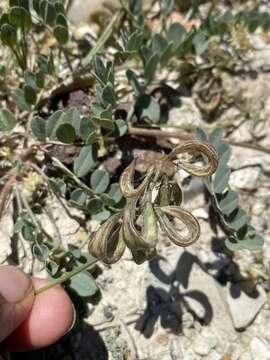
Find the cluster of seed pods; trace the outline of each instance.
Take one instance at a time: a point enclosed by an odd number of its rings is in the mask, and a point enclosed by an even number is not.
[[[196,141],[190,141],[173,149],[170,154],[164,156],[156,163],[150,166],[139,185],[135,187],[134,182],[134,176],[136,164],[136,158],[124,171],[120,179],[121,192],[127,201],[126,206],[120,211],[112,216],[100,226],[89,242],[89,252],[105,263],[110,264],[117,262],[125,252],[127,246],[130,250],[135,261],[138,265],[154,257],[157,253],[157,246],[160,229],[175,245],[185,247],[194,243],[200,237],[200,228],[197,219],[188,211],[182,208],[182,188],[175,182],[170,180],[164,170],[166,161],[173,162],[175,171],[182,169],[191,175],[201,177],[211,176],[216,171],[218,164],[218,156],[214,147],[209,144]],[[185,161],[180,158],[188,154],[203,160],[203,165],[199,165],[191,161]],[[179,219],[184,225],[186,229],[185,234],[177,230],[172,219]]]

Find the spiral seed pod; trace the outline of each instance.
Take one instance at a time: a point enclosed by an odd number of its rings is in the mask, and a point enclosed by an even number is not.
[[[200,166],[192,164],[185,162],[180,162],[179,166],[184,170],[190,174],[194,176],[202,177],[211,176],[216,170],[218,166],[218,155],[215,149],[211,144],[207,143],[203,143],[196,141],[190,141],[186,143],[177,147],[167,156],[167,160],[173,160],[177,155],[187,153],[199,153],[206,156],[208,160],[208,164],[204,166]]]
[[[154,220],[155,214],[151,211],[149,203],[145,208],[145,212],[149,215],[149,219],[145,220],[147,215],[144,216],[144,224],[142,234],[137,230],[135,225],[136,219],[136,200],[130,200],[126,206],[124,212],[122,228],[122,233],[124,241],[130,250],[131,249],[135,250],[142,249],[150,249],[155,247],[157,242],[157,227],[155,219]],[[153,232],[151,235],[151,231]]]
[[[158,231],[157,220],[153,207],[153,206],[149,199],[145,204],[142,214],[143,218],[142,236],[144,240],[151,248],[155,248],[157,244],[158,236]]]
[[[177,206],[167,206],[159,208],[154,208],[157,215],[161,228],[164,232],[170,239],[174,243],[179,246],[184,247],[188,246],[196,242],[200,235],[200,227],[198,222],[196,218],[192,214],[185,210]],[[179,231],[175,230],[175,226],[173,226],[167,215],[171,216],[178,219],[185,224],[188,230],[188,235],[183,236]]]
[[[122,216],[122,213],[117,213],[110,217],[107,221],[103,223],[93,236],[89,243],[88,247],[91,254],[102,261],[107,264],[111,264],[117,262],[122,256],[125,250],[126,246],[120,233],[121,225],[120,220]]]
[[[192,175],[203,177],[212,175],[216,171],[218,164],[218,156],[216,151],[212,145],[195,141],[190,141],[176,148],[168,155],[163,157],[158,164],[150,166],[142,182],[135,189],[134,182],[134,177],[136,160],[133,160],[129,166],[125,169],[120,179],[120,188],[123,194],[127,199],[127,203],[123,211],[113,215],[109,220],[102,224],[89,243],[89,251],[95,256],[104,262],[110,264],[118,261],[123,254],[127,246],[130,250],[135,261],[138,265],[156,256],[157,252],[156,248],[158,239],[158,223],[163,231],[173,243],[179,246],[184,247],[191,245],[199,238],[200,232],[199,224],[196,218],[189,212],[181,208],[181,204],[183,200],[183,195],[181,187],[173,181],[169,181],[168,177],[163,171],[163,165],[165,161],[173,161],[180,154],[190,153],[193,154],[200,154],[208,159],[208,164],[201,166],[186,162],[181,162],[177,165]],[[184,224],[188,231],[188,235],[183,235],[180,231],[176,230],[172,222],[173,218],[179,219]],[[140,215],[142,218],[142,224],[141,229],[137,228],[136,223]],[[156,189],[158,190],[157,196],[153,199],[153,194]]]
[[[151,179],[154,173],[154,166],[151,166],[148,170],[144,179],[141,183],[136,189],[133,184],[135,171],[136,159],[131,162],[131,163],[124,171],[122,174],[119,182],[121,191],[124,197],[128,198],[132,198],[140,196],[144,191],[147,185]]]

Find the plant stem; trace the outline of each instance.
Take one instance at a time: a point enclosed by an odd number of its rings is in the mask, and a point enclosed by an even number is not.
[[[80,266],[69,272],[67,272],[64,274],[59,278],[54,280],[45,286],[35,290],[35,295],[38,295],[48,290],[57,285],[61,285],[62,284],[73,277],[74,276],[83,271],[89,268],[89,267],[93,267],[98,261],[98,259],[94,260],[90,260],[86,263]]]
[[[122,13],[121,11],[118,11],[113,17],[112,19],[100,37],[95,45],[91,50],[89,53],[82,62],[82,67],[84,68],[88,66],[92,61],[96,55],[102,48],[108,40],[110,37],[113,31],[114,26],[118,21],[119,20]]]
[[[68,66],[71,73],[74,74],[74,70],[72,66],[72,64],[70,60],[69,55],[65,47],[63,46],[61,46],[61,49],[63,53],[66,60]]]
[[[13,47],[11,47],[11,49],[13,53],[14,54],[19,66],[20,66],[21,70],[24,71],[26,70],[24,63],[23,63],[17,50]]]
[[[54,240],[47,232],[42,226],[40,222],[32,210],[26,198],[23,193],[22,189],[18,189],[19,192],[18,193],[21,199],[23,205],[27,211],[36,228],[40,231],[39,232],[44,234],[52,243],[52,244],[56,244]]]
[[[165,131],[158,129],[140,128],[132,127],[128,129],[128,134],[138,136],[150,137],[171,138],[176,138],[184,141],[195,140],[197,139],[194,135],[190,134],[177,130],[173,132],[174,131]],[[252,149],[265,153],[270,155],[270,149],[257,144],[245,142],[235,142],[230,140],[224,139],[222,139],[223,142],[228,144],[232,146],[234,146]]]
[[[60,169],[75,181],[77,185],[78,185],[83,189],[90,195],[96,198],[98,198],[91,189],[87,186],[71,171],[60,161],[57,158],[53,157],[52,156],[53,164]]]

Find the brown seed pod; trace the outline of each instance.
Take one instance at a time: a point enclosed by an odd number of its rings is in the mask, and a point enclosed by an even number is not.
[[[198,153],[206,156],[208,160],[208,164],[201,166],[196,165],[185,162],[180,162],[178,166],[190,174],[195,176],[202,177],[211,176],[216,170],[218,166],[218,155],[215,149],[212,145],[208,143],[204,143],[193,140],[195,141],[190,141],[186,143],[175,148],[166,158],[168,160],[173,160],[178,155],[186,153]]]
[[[136,220],[136,200],[130,200],[126,206],[124,211],[123,222],[121,231],[123,236],[124,241],[129,248],[134,250],[141,249],[150,249],[155,247],[157,242],[157,222],[155,219],[155,214],[151,209],[152,205],[148,203],[144,210],[143,223],[144,221],[142,232],[139,232],[136,228],[135,224]],[[146,219],[147,215],[150,218]]]
[[[124,171],[121,176],[119,184],[120,186],[121,191],[124,197],[128,198],[132,198],[140,196],[144,191],[147,185],[152,177],[154,173],[154,166],[150,166],[143,181],[141,183],[136,189],[133,184],[136,163],[136,159],[131,162],[131,163]]]
[[[190,245],[197,241],[200,235],[200,227],[198,222],[196,218],[189,212],[183,209],[178,206],[167,206],[159,208],[154,208],[157,215],[161,228],[164,232],[170,239],[173,242],[178,246],[185,247]],[[185,236],[181,235],[180,231],[177,231],[169,219],[168,215],[178,219],[185,224],[188,230],[188,235]]]
[[[91,239],[88,246],[89,252],[94,256],[102,261],[107,264],[111,264],[117,262],[122,256],[125,250],[126,246],[120,233],[121,225],[120,220],[122,216],[122,213],[117,213],[112,216],[100,226]]]

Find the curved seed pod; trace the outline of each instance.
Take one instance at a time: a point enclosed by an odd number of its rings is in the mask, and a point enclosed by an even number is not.
[[[174,183],[169,183],[168,176],[163,176],[162,181],[156,198],[155,203],[156,204],[160,207],[172,205],[180,206],[183,200],[183,194],[182,190],[178,184]]]
[[[157,220],[153,207],[152,203],[148,200],[145,204],[142,214],[143,218],[143,221],[142,236],[144,240],[151,248],[155,248],[158,238],[158,227]]]
[[[134,262],[138,265],[139,265],[148,260],[150,260],[156,256],[157,256],[157,253],[156,249],[144,250],[140,249],[142,250],[131,250],[131,251],[133,258]]]
[[[186,163],[180,163],[180,167],[190,174],[196,176],[203,177],[212,175],[216,171],[218,164],[218,155],[214,147],[210,144],[205,142],[205,143],[200,142],[193,140],[195,141],[190,141],[184,144],[177,147],[168,155],[167,160],[173,160],[177,155],[182,154],[189,152],[196,152],[206,156],[208,160],[208,164],[204,166],[199,166],[185,162]]]
[[[167,176],[165,175],[163,176],[162,177],[161,182],[155,202],[158,206],[163,207],[161,206],[166,206],[170,205],[170,194],[169,181]]]
[[[176,206],[180,206],[183,201],[183,193],[181,188],[177,183],[173,183],[172,185],[171,183],[170,194],[170,204],[172,204]]]
[[[119,221],[122,216],[122,213],[117,213],[110,217],[107,221],[103,223],[100,227],[95,233],[91,239],[88,246],[89,252],[94,256],[102,261],[107,264],[111,264],[116,262],[120,259],[123,254],[125,250],[126,246],[120,233],[121,223],[120,225]]]
[[[198,222],[196,218],[190,213],[177,206],[168,206],[164,207],[155,209],[161,228],[170,239],[174,243],[179,246],[185,247],[190,245],[194,243],[198,239],[200,235],[200,227]],[[177,218],[183,222],[186,226],[189,232],[188,236],[182,236],[175,228],[167,216],[168,215]]]
[[[136,159],[134,159],[129,166],[125,169],[120,178],[119,184],[120,186],[121,191],[124,197],[129,198],[137,197],[142,194],[151,178],[153,176],[154,170],[154,166],[151,166],[148,170],[144,179],[141,183],[137,188],[134,188],[133,184],[134,176],[135,171]]]
[[[126,206],[124,212],[122,228],[122,233],[124,241],[129,248],[132,249],[136,250],[141,249],[149,249],[154,247],[155,243],[152,244],[147,242],[136,228],[135,226],[136,212],[136,200],[130,200],[130,201]],[[157,242],[157,237],[156,240]]]

